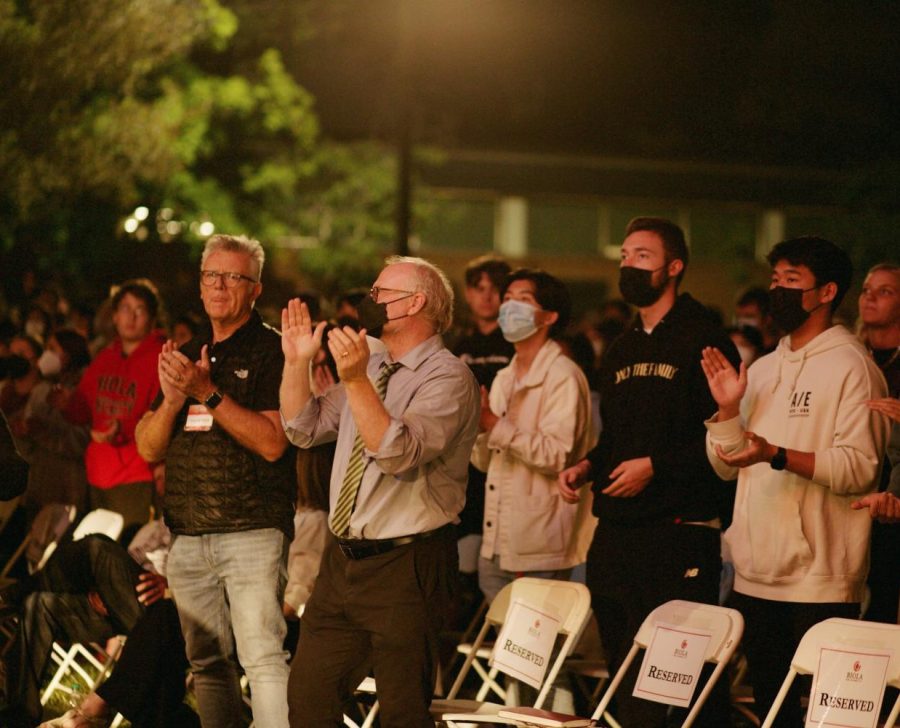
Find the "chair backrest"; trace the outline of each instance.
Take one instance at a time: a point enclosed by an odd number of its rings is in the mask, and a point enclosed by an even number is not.
[[[705,662],[717,663],[729,660],[743,633],[744,623],[742,615],[736,610],[724,607],[680,600],[672,600],[661,605],[652,611],[642,624],[634,640],[642,648],[646,648],[653,636],[656,625],[661,623],[682,627],[698,628],[712,633],[704,658]]]
[[[672,600],[657,607],[645,618],[635,637],[631,650],[609,685],[592,717],[596,721],[604,714],[615,692],[639,650],[648,646],[658,625],[665,624],[679,627],[699,629],[712,634],[704,654],[704,661],[717,665],[695,699],[682,728],[692,725],[716,682],[727,665],[741,639],[744,628],[743,616],[735,609],[680,600]]]
[[[491,627],[501,628],[505,621],[512,603],[518,599],[536,609],[555,615],[560,621],[558,636],[564,639],[543,680],[542,685],[534,707],[541,707],[565,659],[574,649],[590,616],[590,593],[585,585],[575,582],[523,577],[513,581],[502,589],[490,605],[484,623],[460,672],[447,697],[455,697],[478,650],[482,645]]]
[[[793,656],[788,674],[763,724],[767,726],[772,725],[792,682],[797,674],[813,674],[818,667],[822,648],[828,645],[841,645],[849,648],[882,650],[891,653],[885,676],[885,683],[900,689],[900,625],[887,624],[840,618],[830,618],[814,625],[805,633]],[[900,696],[898,696],[884,728],[892,727],[900,714]]]
[[[73,534],[73,541],[77,541],[90,534],[103,534],[116,541],[123,530],[124,519],[121,513],[99,508],[87,513],[76,528]]]
[[[792,667],[800,674],[812,674],[818,665],[821,646],[828,644],[838,644],[850,647],[863,648],[889,649],[893,651],[886,674],[886,684],[900,688],[900,626],[895,625],[840,618],[830,618],[813,626],[805,633],[792,659]]]
[[[77,511],[74,505],[58,503],[51,503],[46,505],[40,510],[32,523],[29,533],[25,554],[29,567],[29,571],[33,573],[41,569],[53,553],[63,536],[74,521]]]

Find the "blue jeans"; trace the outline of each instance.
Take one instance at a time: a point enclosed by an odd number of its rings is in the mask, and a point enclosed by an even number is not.
[[[499,566],[500,556],[495,554],[491,560],[479,555],[478,568],[479,586],[489,604],[505,586],[521,576],[569,581],[573,571],[572,567],[558,570],[541,570],[521,572],[513,572],[504,570]]]
[[[288,721],[287,699],[288,655],[283,649],[286,627],[282,611],[282,602],[286,579],[287,537],[278,529],[259,529],[250,531],[192,536],[177,535],[172,542],[167,567],[167,574],[177,608],[192,672],[202,725],[206,728],[225,728],[241,726],[242,705],[238,678],[233,657],[235,640],[237,644],[237,657],[249,680],[255,725],[259,728],[286,728]]]

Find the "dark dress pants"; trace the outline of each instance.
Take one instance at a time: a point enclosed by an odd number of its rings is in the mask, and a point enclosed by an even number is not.
[[[719,530],[707,527],[669,524],[633,527],[618,527],[601,521],[597,528],[588,556],[586,581],[591,593],[592,604],[611,674],[615,673],[624,660],[643,621],[654,608],[674,598],[716,605],[718,599],[721,567]],[[636,681],[643,653],[636,657],[616,695],[615,717],[626,728],[652,728],[665,725],[668,706],[632,697],[631,692]],[[722,675],[694,725],[715,728],[729,726],[729,700],[727,679]],[[711,670],[708,665],[700,680],[702,685]]]
[[[315,588],[303,615],[299,644],[291,666],[288,693],[291,728],[341,725],[344,706],[371,664],[376,681],[382,726],[433,726],[428,708],[434,691],[438,651],[438,635],[443,624],[445,611],[454,593],[458,564],[455,529],[446,527],[432,537],[395,548],[390,552],[358,560],[349,559],[341,552],[334,537],[329,537]]]

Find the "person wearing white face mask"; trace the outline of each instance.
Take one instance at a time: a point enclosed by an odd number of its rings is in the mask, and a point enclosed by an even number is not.
[[[506,584],[523,574],[545,578],[568,579],[574,566],[584,561],[596,521],[590,515],[590,497],[578,504],[566,502],[556,489],[556,474],[582,459],[593,444],[590,423],[590,396],[587,381],[578,366],[565,356],[553,337],[563,332],[569,318],[571,304],[567,290],[559,280],[542,271],[524,269],[511,273],[505,281],[498,322],[505,339],[514,344],[516,353],[509,366],[499,371],[489,392],[482,386],[482,406],[478,436],[472,455],[473,465],[487,473],[483,538],[479,564],[479,585],[490,602]]]
[[[28,522],[34,517],[43,505],[53,502],[73,504],[81,511],[86,505],[87,483],[83,457],[89,438],[88,427],[71,424],[65,414],[72,404],[71,395],[90,360],[86,341],[80,334],[68,329],[59,329],[49,336],[45,348],[35,364],[43,377],[31,392],[22,417],[15,429],[20,452],[30,464],[29,479],[23,502]]]

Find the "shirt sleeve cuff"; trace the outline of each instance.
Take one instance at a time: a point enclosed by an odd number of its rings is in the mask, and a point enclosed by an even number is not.
[[[488,449],[503,450],[508,449],[516,432],[516,428],[514,424],[505,418],[500,418],[493,427],[488,438]]]
[[[713,441],[721,445],[726,451],[735,446],[743,443],[744,430],[739,417],[734,417],[723,422],[717,421],[715,415],[704,422],[704,423]]]
[[[373,451],[365,447],[363,452],[365,456],[376,459],[387,458],[394,458],[403,454],[404,448],[404,438],[402,437],[404,424],[402,420],[392,417],[389,424],[383,435],[377,451]]]

